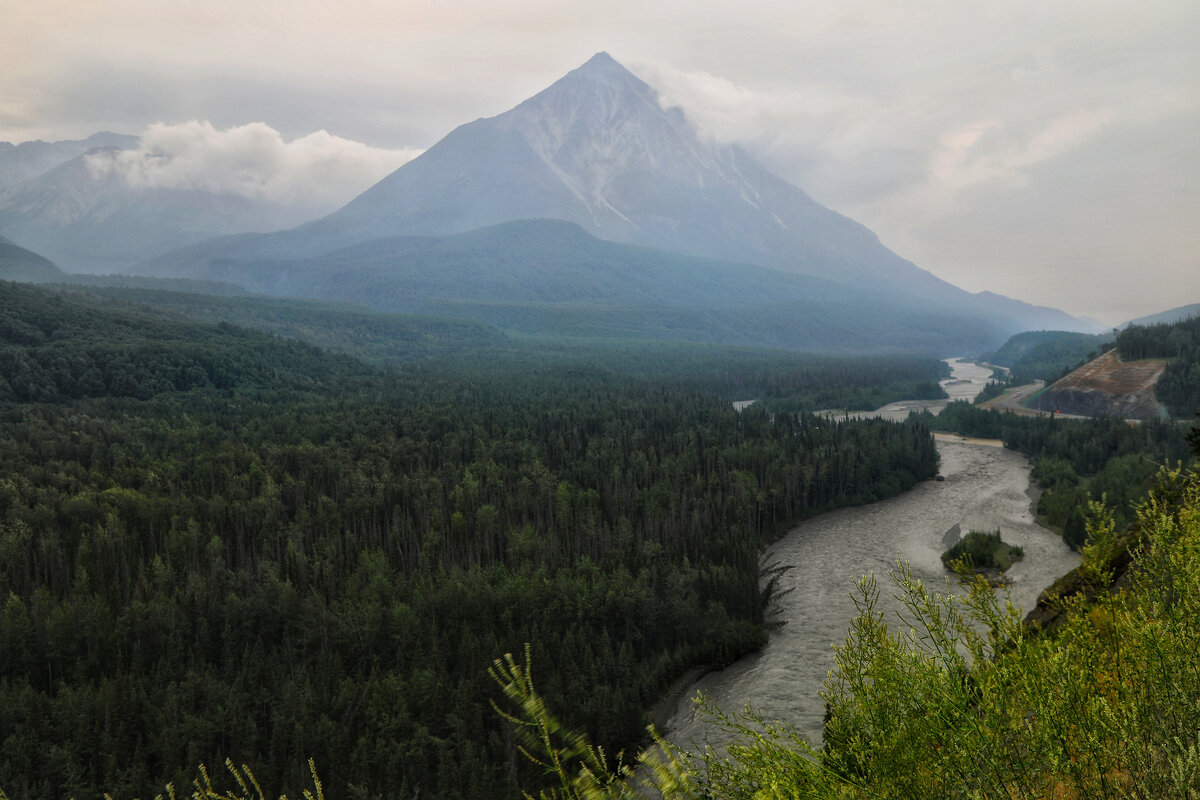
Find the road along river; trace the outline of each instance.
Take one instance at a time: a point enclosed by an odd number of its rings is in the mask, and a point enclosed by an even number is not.
[[[1004,540],[1022,547],[1026,556],[1008,571],[1012,601],[1027,612],[1045,587],[1077,565],[1078,558],[1057,535],[1035,523],[1031,507],[1033,497],[1027,459],[994,443],[939,435],[937,442],[944,481],[925,481],[902,495],[876,503],[832,511],[801,523],[765,551],[762,562],[793,567],[781,579],[780,591],[793,590],[776,601],[778,618],[786,624],[772,632],[766,647],[723,670],[702,675],[661,717],[669,740],[686,747],[721,742],[720,733],[694,712],[691,698],[702,691],[726,711],[741,711],[749,703],[767,720],[785,720],[819,744],[825,706],[818,694],[834,664],[832,645],[842,642],[856,611],[852,596],[856,579],[872,572],[879,580],[882,610],[889,610],[888,622],[897,622],[888,573],[899,558],[910,563],[913,573],[931,587],[944,589],[949,575],[940,562],[946,531],[958,524],[963,531],[1000,529]],[[956,379],[978,378],[961,374],[955,364]],[[977,393],[986,377],[973,387]]]

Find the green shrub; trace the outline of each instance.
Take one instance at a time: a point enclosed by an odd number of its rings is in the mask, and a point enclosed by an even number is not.
[[[1006,570],[1014,563],[1024,557],[1022,548],[1002,542],[998,529],[992,532],[971,531],[940,557],[944,565],[953,568],[959,565],[969,570]]]

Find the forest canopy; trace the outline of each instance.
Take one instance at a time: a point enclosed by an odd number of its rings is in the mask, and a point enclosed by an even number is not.
[[[514,751],[510,730],[492,713],[488,664],[529,641],[544,654],[544,691],[571,723],[615,748],[633,746],[643,738],[647,708],[688,666],[726,664],[765,640],[758,548],[794,520],[828,509],[896,494],[937,471],[932,436],[921,422],[832,422],[798,410],[842,387],[841,398],[883,396],[937,380],[945,365],[921,358],[886,367],[878,362],[689,351],[685,367],[659,350],[661,369],[631,367],[627,355],[594,351],[576,360],[543,348],[497,351],[497,357],[415,361],[396,373],[242,327],[182,320],[158,308],[78,301],[73,294],[0,284],[1,348],[8,390],[0,403],[0,770],[12,797],[153,796],[167,780],[186,787],[197,764],[247,763],[264,785],[295,794],[312,781],[304,760],[314,758],[330,796],[369,796],[383,787],[400,797],[513,798],[530,769]],[[729,402],[748,391],[763,400],[738,414]]]

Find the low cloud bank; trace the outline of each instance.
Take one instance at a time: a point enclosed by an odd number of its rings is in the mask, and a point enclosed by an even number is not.
[[[421,152],[413,149],[385,150],[335,136],[323,130],[287,142],[274,128],[260,122],[219,130],[205,120],[172,125],[157,122],[146,129],[136,149],[98,153],[88,157],[89,168],[96,177],[118,175],[133,187],[190,190],[237,195],[276,205],[333,211]]]

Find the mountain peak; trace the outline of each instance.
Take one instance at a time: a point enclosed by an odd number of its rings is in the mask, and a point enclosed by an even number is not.
[[[607,117],[620,107],[631,104],[647,104],[658,111],[657,92],[605,52],[599,52],[586,62],[568,73],[545,89],[498,118],[502,119],[523,116],[532,113],[541,116],[575,116],[575,112],[586,109],[602,112]],[[598,119],[589,115],[591,124],[610,122],[607,118]]]
[[[571,72],[590,75],[613,74],[632,77],[632,73],[605,51],[600,51],[594,55],[586,62]]]

